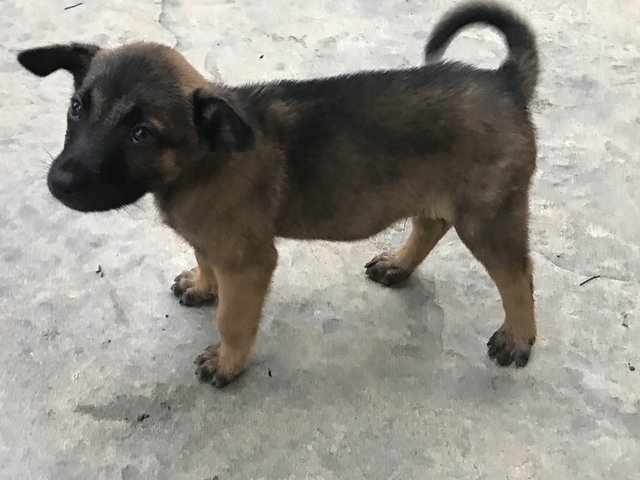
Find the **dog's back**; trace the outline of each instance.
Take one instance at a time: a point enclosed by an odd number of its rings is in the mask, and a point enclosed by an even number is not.
[[[534,40],[527,27],[508,11],[492,5],[473,5],[454,11],[437,25],[426,49],[427,65],[407,70],[363,72],[330,78],[246,86],[236,89],[237,96],[245,99],[247,108],[258,118],[268,116],[264,113],[275,104],[280,105],[278,123],[282,124],[281,144],[286,162],[283,195],[277,222],[278,236],[350,240],[367,237],[385,228],[393,222],[428,208],[436,216],[452,219],[471,208],[493,212],[514,185],[526,190],[535,166],[534,130],[529,119],[528,106],[537,77],[537,57]],[[509,58],[496,70],[484,70],[456,62],[432,63],[461,27],[476,22],[488,23],[503,30],[510,46]],[[355,217],[353,212],[367,212]]]

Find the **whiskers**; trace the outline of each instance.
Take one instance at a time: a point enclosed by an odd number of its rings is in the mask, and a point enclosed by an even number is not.
[[[40,164],[42,168],[41,174],[42,173],[44,178],[47,178],[46,177],[51,166],[51,165],[55,159],[47,149],[43,147],[43,149],[51,159],[50,161],[45,160],[47,159],[40,158],[38,157],[37,159]]]
[[[141,220],[145,218],[145,209],[141,206],[136,203],[129,204],[119,207],[114,210],[117,214],[125,214],[129,218],[136,220]]]

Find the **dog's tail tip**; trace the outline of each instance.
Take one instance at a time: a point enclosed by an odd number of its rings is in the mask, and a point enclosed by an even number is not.
[[[535,36],[526,22],[506,7],[497,3],[487,2],[470,2],[462,5],[454,9],[438,22],[425,48],[425,60],[429,63],[439,60],[455,34],[465,26],[476,23],[487,24],[501,31],[505,37],[509,48],[508,58],[504,61],[499,70],[508,75],[515,77],[519,84],[521,92],[527,104],[531,101],[534,95],[539,73],[539,64]]]

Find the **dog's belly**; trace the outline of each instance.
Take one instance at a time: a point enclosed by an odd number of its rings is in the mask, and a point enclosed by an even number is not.
[[[360,221],[356,226],[348,222],[330,221],[321,222],[314,224],[307,222],[288,223],[279,225],[276,231],[276,236],[286,238],[305,240],[349,241],[354,241],[368,238],[384,230],[390,225],[403,217],[401,217],[382,222],[371,222],[363,225]]]
[[[404,218],[420,215],[451,220],[453,216],[454,194],[442,186],[443,182],[421,159],[397,157],[376,162],[366,158],[360,160],[359,165],[345,165],[341,168],[328,168],[317,170],[310,180],[304,181],[290,176],[287,188],[279,206],[275,224],[277,236],[300,239],[317,239],[337,241],[352,241],[371,237]],[[382,162],[395,167],[380,171]],[[450,174],[443,169],[445,176]]]
[[[282,207],[276,221],[276,235],[280,237],[299,239],[310,239],[336,241],[353,241],[368,238],[380,232],[399,220],[419,213],[419,205],[404,205],[400,202],[391,200],[384,197],[374,197],[363,199],[350,198],[338,201],[334,198],[325,197],[324,201],[318,200],[289,202]]]

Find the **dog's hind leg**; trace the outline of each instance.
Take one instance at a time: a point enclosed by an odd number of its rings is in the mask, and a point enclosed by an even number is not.
[[[503,203],[500,214],[485,222],[472,218],[456,223],[455,227],[461,239],[479,261],[483,264],[499,290],[505,313],[504,323],[493,335],[488,342],[488,355],[502,365],[508,365],[513,362],[518,367],[526,366],[536,335],[534,311],[532,265],[529,255],[528,242],[528,209],[526,193],[517,193]]]
[[[392,252],[383,253],[375,257],[365,265],[366,275],[372,280],[387,286],[392,286],[400,284],[407,280],[411,274],[430,252],[449,229],[451,225],[447,220],[430,218],[423,215],[419,215],[412,218],[412,229],[409,237],[399,249]]]

